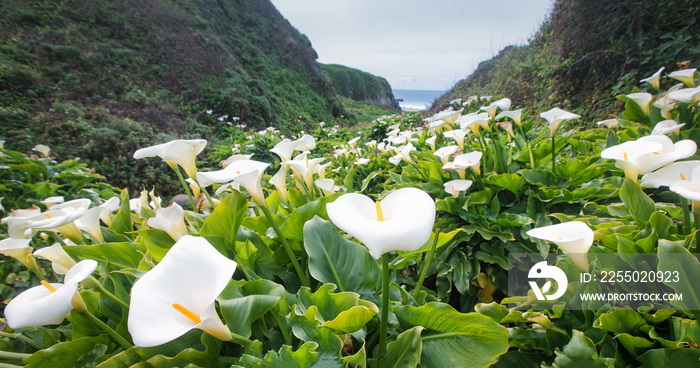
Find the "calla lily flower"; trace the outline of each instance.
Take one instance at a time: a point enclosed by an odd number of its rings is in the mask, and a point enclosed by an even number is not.
[[[107,226],[111,225],[112,221],[111,214],[116,211],[120,209],[121,200],[118,196],[114,196],[99,206],[102,210],[100,214],[100,218]]]
[[[431,147],[431,150],[435,151],[436,148],[435,148],[437,136],[431,136],[431,137],[426,139],[425,142],[426,143]]]
[[[298,160],[297,159],[288,161],[287,165],[292,168],[295,174],[307,184],[307,188],[311,188],[313,184],[313,177],[315,166],[319,164],[326,159],[322,158],[317,158],[311,159],[304,157]]]
[[[355,148],[357,143],[361,138],[362,137],[356,137],[347,142],[347,143],[351,148]]]
[[[318,179],[314,181],[314,184],[323,191],[324,195],[330,195],[339,192],[341,187],[337,185],[335,185],[335,182],[331,179]]]
[[[475,136],[480,137],[479,127],[487,131],[490,131],[489,122],[489,117],[488,113],[483,113],[479,114],[474,113],[462,116],[459,121],[460,127],[462,130],[469,128]]]
[[[278,192],[280,197],[284,202],[288,202],[289,194],[287,188],[287,182],[286,182],[288,174],[288,165],[282,165],[276,174],[272,176],[269,182],[275,186]]]
[[[55,273],[60,274],[66,274],[76,263],[65,251],[59,243],[56,243],[51,246],[38,249],[32,255],[46,259],[52,262],[52,268]]]
[[[222,255],[205,239],[187,235],[176,242],[160,262],[156,266],[135,282],[131,290],[131,300],[127,325],[135,345],[143,347],[157,346],[173,340],[194,328],[200,329],[222,340],[231,340],[231,334],[227,327],[223,325],[215,309],[215,300],[231,279],[236,267],[236,263]]]
[[[594,232],[585,223],[577,221],[572,221],[533,229],[527,231],[527,235],[555,243],[560,249],[570,257],[580,271],[587,272],[589,268],[587,254],[594,240]]]
[[[325,171],[328,167],[332,165],[332,162],[330,161],[324,164],[317,164],[314,168],[314,173],[318,174],[319,176],[319,178],[324,179],[325,177]]]
[[[660,88],[660,77],[662,72],[665,68],[666,67],[661,67],[658,71],[651,76],[647,78],[640,80],[640,84],[645,82],[650,84],[654,89],[658,91]]]
[[[85,231],[96,241],[103,244],[104,240],[101,230],[100,223],[100,217],[103,211],[103,208],[98,207],[94,207],[85,212],[86,213],[74,222],[78,229]]]
[[[503,111],[509,110],[511,106],[512,101],[508,98],[503,98],[493,102],[492,105],[496,105],[497,107]]]
[[[454,123],[461,114],[464,109],[454,110],[450,109],[442,111],[430,117],[423,120],[430,123],[441,120],[448,124]]]
[[[43,157],[48,157],[50,153],[51,149],[47,146],[42,144],[37,144],[32,150],[36,151],[42,154]]]
[[[677,160],[692,156],[697,150],[697,144],[691,140],[683,140],[674,144],[671,139],[664,135],[654,135],[641,138],[635,141],[629,141],[606,149],[601,152],[601,158],[616,159],[616,166],[624,170],[627,177],[631,180],[636,180],[639,174],[646,174]]]
[[[231,164],[232,162],[242,160],[249,160],[255,155],[253,154],[233,154],[226,159],[220,162],[220,167],[224,168]],[[189,183],[191,187],[194,182],[191,178],[188,178],[188,183]],[[191,183],[189,180],[192,180]]]
[[[434,155],[439,157],[444,165],[448,161],[451,156],[456,154],[461,151],[459,146],[455,145],[450,145],[441,148],[434,152]]]
[[[510,118],[514,123],[518,125],[522,125],[521,118],[522,113],[522,109],[518,109],[520,110],[507,111],[503,111],[498,114],[494,119],[498,120],[502,118]]]
[[[7,256],[11,257],[17,260],[28,268],[34,267],[33,260],[28,256],[33,252],[33,248],[29,246],[30,239],[23,239],[7,238],[0,241],[0,253]]]
[[[615,129],[617,128],[619,124],[619,120],[612,118],[614,119],[609,119],[601,121],[598,121],[596,124],[599,126],[604,126],[610,129]]]
[[[700,86],[695,88],[687,88],[681,89],[668,93],[668,98],[672,100],[693,105],[697,105],[700,100]]]
[[[690,176],[685,179],[676,181],[669,186],[669,189],[683,197],[688,199],[692,201],[693,205],[693,209],[694,213],[700,205],[700,166],[696,166],[691,172]]]
[[[456,130],[452,130],[444,132],[443,134],[445,137],[454,139],[459,147],[460,151],[464,149],[464,139],[467,133],[466,131],[459,129],[454,129]]]
[[[70,313],[74,307],[73,301],[76,294],[79,283],[91,275],[97,267],[97,262],[93,260],[83,260],[71,268],[64,277],[64,283],[48,283],[42,280],[42,284],[29,289],[20,294],[6,305],[4,312],[9,327],[16,329],[30,327],[36,327],[53,324],[60,324]]]
[[[675,132],[685,125],[685,123],[679,125],[676,121],[668,119],[670,120],[665,120],[657,123],[651,133],[651,135],[667,135],[671,133]]]
[[[652,187],[657,188],[663,186],[670,186],[677,181],[690,180],[692,172],[695,168],[700,167],[700,161],[696,160],[691,161],[675,162],[665,166],[653,172],[648,173],[643,176],[640,183],[640,186],[645,187]]]
[[[180,165],[185,171],[190,178],[196,177],[197,171],[195,163],[195,159],[198,154],[202,152],[208,142],[203,139],[196,139],[194,140],[174,140],[166,143],[139,149],[134,154],[134,159],[140,159],[148,157],[153,157],[157,156],[162,158],[169,165],[174,168],[174,165]]]
[[[436,209],[434,200],[424,191],[414,188],[403,188],[395,191],[386,196],[382,201],[376,202],[367,196],[356,193],[345,194],[326,206],[329,218],[335,225],[360,241],[368,248],[372,256],[378,259],[384,254],[391,251],[411,251],[419,248],[429,239],[435,219]]]
[[[695,67],[690,69],[686,69],[675,71],[669,74],[668,77],[683,82],[687,86],[692,88],[695,87],[694,78],[697,70]]]
[[[492,119],[495,117],[498,106],[494,104],[492,104],[488,106],[483,106],[479,109],[482,111],[483,111],[488,114],[489,118]]]
[[[370,161],[370,159],[366,158],[359,158],[353,163],[356,165],[363,166],[367,165]]]
[[[412,143],[409,143],[404,146],[399,148],[394,148],[394,149],[397,153],[398,154],[393,157],[399,159],[399,163],[402,160],[409,162],[413,162],[410,156],[410,152],[415,151],[416,151],[416,149],[413,145]],[[397,162],[395,165],[398,164]],[[391,163],[391,158],[390,161]]]
[[[477,175],[480,174],[480,161],[483,155],[483,153],[479,151],[474,151],[468,153],[459,155],[455,157],[454,162],[455,166],[461,167],[465,169],[468,168],[472,168]]]
[[[83,239],[82,235],[74,222],[85,214],[85,208],[80,208],[75,210],[50,210],[43,213],[35,218],[28,221],[29,229],[26,230],[24,235],[30,237],[37,231],[50,231],[59,232],[73,241],[77,243],[81,243]]]
[[[240,161],[235,161],[222,170],[205,172],[198,172],[196,176],[198,182],[202,188],[204,188],[214,183],[227,183],[236,179],[241,175],[254,171],[260,171],[260,176],[269,165],[268,163],[251,160],[238,160]],[[263,192],[261,188],[259,192]]]
[[[635,102],[642,110],[646,115],[650,115],[650,104],[653,96],[649,93],[641,92],[639,93],[635,93],[626,95],[627,98]]]
[[[550,137],[553,137],[561,122],[580,118],[582,116],[561,109],[556,107],[548,111],[540,114],[540,117],[548,121],[550,128]]]
[[[51,209],[54,210],[75,210],[82,209],[86,211],[88,210],[91,204],[90,199],[84,198],[79,198],[81,199],[76,199],[54,205]]]
[[[449,181],[443,184],[446,192],[450,194],[455,198],[457,198],[461,192],[465,191],[474,183],[470,180],[465,180],[459,179],[455,180]]]
[[[155,211],[155,216],[147,219],[147,225],[152,228],[163,230],[176,241],[180,240],[185,235],[187,235],[187,227],[185,223],[185,212],[183,208],[176,203],[172,203],[169,207],[161,208]]]
[[[63,203],[65,200],[63,196],[55,196],[51,197],[48,197],[39,202],[45,205],[47,209],[56,204]]]
[[[3,218],[1,222],[8,225],[8,235],[12,238],[19,239],[26,238],[25,233],[29,228],[29,220],[36,220],[40,219],[41,211],[38,207],[32,207],[34,208],[15,210],[11,211],[10,216]]]

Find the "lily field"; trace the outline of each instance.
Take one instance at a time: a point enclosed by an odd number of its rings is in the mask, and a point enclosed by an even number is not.
[[[172,141],[136,150],[133,159],[161,161],[177,172],[183,192],[170,204],[160,198],[159,187],[121,190],[114,188],[77,159],[57,162],[48,147],[38,142],[32,153],[0,149],[0,189],[2,218],[0,241],[3,311],[0,321],[0,367],[418,367],[700,367],[700,330],[696,318],[700,303],[697,231],[700,227],[700,163],[696,149],[700,131],[700,91],[695,68],[666,73],[661,69],[627,94],[618,96],[625,104],[619,116],[596,123],[556,107],[544,112],[514,109],[507,97],[465,96],[428,119],[415,114],[385,116],[358,130],[320,122],[310,131],[286,137],[272,127],[255,132],[232,117],[220,116],[229,139],[213,148],[203,139]],[[514,289],[513,274],[535,272],[517,261],[529,260],[552,270],[555,283]],[[586,300],[580,294],[600,291],[618,295],[656,291],[683,296],[672,300]],[[659,283],[641,285],[633,277],[659,274]],[[592,282],[586,278],[597,273],[613,280]],[[196,161],[206,151],[207,162]]]

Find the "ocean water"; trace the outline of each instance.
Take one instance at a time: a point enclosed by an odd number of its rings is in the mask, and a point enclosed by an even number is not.
[[[419,111],[428,109],[431,105],[433,101],[445,93],[447,91],[429,90],[414,90],[394,89],[393,91],[394,97],[398,100],[404,100],[398,102],[402,110]]]

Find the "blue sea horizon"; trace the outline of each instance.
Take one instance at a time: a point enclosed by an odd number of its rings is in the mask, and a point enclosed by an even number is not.
[[[433,101],[448,91],[436,90],[419,90],[397,89],[392,90],[395,99],[400,100],[399,104],[402,110],[416,111],[420,111],[428,109],[432,105]]]

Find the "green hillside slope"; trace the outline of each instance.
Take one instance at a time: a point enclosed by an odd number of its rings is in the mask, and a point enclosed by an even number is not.
[[[0,136],[9,148],[26,151],[38,143],[48,144],[59,157],[80,156],[117,185],[151,183],[159,177],[147,166],[151,163],[132,161],[130,156],[136,148],[179,137],[215,138],[226,134],[222,129],[236,117],[250,128],[274,125],[282,129],[299,129],[319,120],[330,119],[345,113],[316,61],[317,56],[308,39],[291,26],[268,0],[107,0],[103,1],[55,0],[1,0],[0,25]]]
[[[338,95],[357,101],[362,101],[385,105],[399,109],[399,104],[395,99],[390,85],[385,78],[376,76],[360,70],[341,65],[333,64],[320,64],[324,72],[328,77],[334,89]]]
[[[549,17],[526,45],[506,47],[493,58],[480,64],[473,74],[456,84],[451,91],[436,101],[432,108],[433,113],[444,107],[450,100],[471,95],[504,95],[512,99],[514,104],[520,106],[531,106],[535,109],[546,110],[556,105],[584,116],[583,121],[595,121],[620,110],[623,103],[613,97],[639,85],[639,80],[648,77],[663,66],[667,73],[686,67],[698,67],[700,60],[700,25],[696,21],[700,16],[700,0],[677,0],[663,1],[641,0],[608,1],[604,0],[556,0]]]

